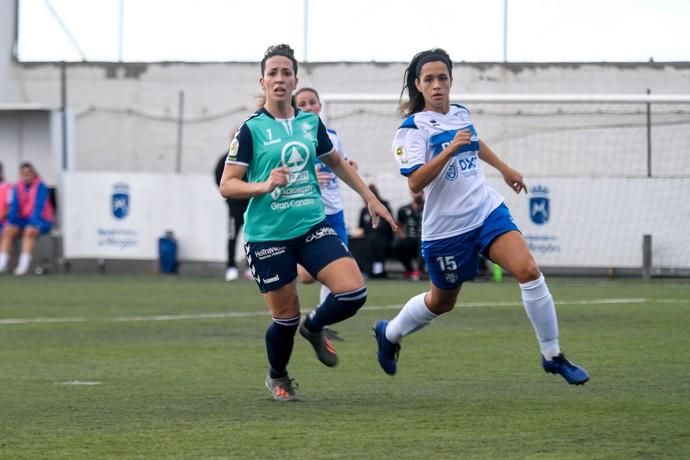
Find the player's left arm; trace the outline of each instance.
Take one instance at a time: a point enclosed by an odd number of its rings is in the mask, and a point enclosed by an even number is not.
[[[361,196],[367,204],[372,220],[372,226],[377,228],[379,216],[383,218],[391,225],[394,231],[398,228],[394,219],[387,208],[380,202],[367,186],[349,162],[343,159],[341,155],[334,149],[332,152],[326,155],[322,155],[319,159],[331,168],[338,178],[344,182]]]
[[[9,207],[7,214],[7,221],[15,222],[19,214],[19,205],[18,192],[17,188],[22,184],[17,184],[12,187],[10,192]]]
[[[335,175],[360,195],[367,204],[368,209],[372,219],[372,226],[377,228],[379,217],[383,217],[391,226],[394,229],[398,229],[394,219],[388,210],[369,189],[350,163],[344,159],[332,142],[322,121],[319,118],[318,122],[316,148],[316,154],[319,159],[332,169]]]
[[[401,239],[407,238],[407,234],[405,226],[403,224],[404,219],[405,221],[405,216],[404,207],[400,207],[397,214],[397,219],[398,229],[396,232],[397,236]]]
[[[498,170],[502,175],[506,183],[517,193],[519,193],[524,190],[527,194],[527,189],[522,176],[518,171],[510,167],[503,161],[481,140],[479,140],[479,158]]]

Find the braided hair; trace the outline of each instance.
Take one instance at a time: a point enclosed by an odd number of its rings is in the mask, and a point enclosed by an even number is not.
[[[448,53],[440,47],[420,52],[415,55],[405,71],[404,76],[404,81],[400,97],[400,104],[399,109],[402,116],[406,117],[424,110],[425,103],[423,95],[417,88],[415,83],[418,78],[424,64],[431,62],[439,61],[446,64],[450,76],[452,79],[452,62]],[[403,102],[403,96],[406,88],[408,92],[408,100]]]
[[[287,57],[292,62],[294,74],[297,75],[298,67],[298,63],[294,55],[294,51],[289,45],[285,44],[279,44],[277,45],[269,46],[265,52],[264,56],[261,62],[261,74],[263,75],[265,70],[265,66],[268,59],[275,56],[280,56]]]

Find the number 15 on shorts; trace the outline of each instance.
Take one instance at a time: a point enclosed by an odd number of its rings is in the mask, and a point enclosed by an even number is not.
[[[440,256],[435,258],[442,272],[451,271],[456,271],[458,267],[457,266],[454,256]]]

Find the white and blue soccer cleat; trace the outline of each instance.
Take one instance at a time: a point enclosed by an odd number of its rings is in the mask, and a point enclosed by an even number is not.
[[[587,382],[590,377],[586,370],[578,365],[567,360],[561,352],[558,356],[556,356],[549,360],[542,356],[542,365],[545,372],[553,374],[559,374],[570,384],[577,385],[581,385]]]
[[[400,349],[400,345],[392,342],[387,339],[385,335],[386,328],[388,324],[388,320],[380,320],[375,323],[374,328],[373,328],[378,350],[377,355],[378,361],[382,369],[389,375],[394,375],[397,370],[397,362]]]

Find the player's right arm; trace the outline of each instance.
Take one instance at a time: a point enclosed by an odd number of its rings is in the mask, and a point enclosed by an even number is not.
[[[469,130],[462,130],[457,132],[453,139],[440,153],[412,171],[407,175],[409,188],[415,192],[420,192],[440,174],[449,160],[453,157],[462,146],[471,143],[471,134]],[[414,151],[421,148],[426,149],[426,140],[422,135],[421,130],[415,129],[408,133],[408,147]]]
[[[288,168],[283,166],[272,170],[267,180],[260,182],[248,182],[242,179],[246,172],[247,167],[235,164],[226,164],[223,173],[220,184],[220,193],[224,198],[237,199],[249,199],[266,193],[270,193],[277,187],[287,185],[289,172]]]
[[[289,172],[288,168],[284,166],[273,169],[266,180],[258,182],[250,182],[243,180],[253,157],[253,143],[250,128],[244,123],[238,130],[231,143],[220,183],[220,193],[224,198],[239,199],[248,199],[263,194],[272,192],[276,187],[287,185]]]
[[[479,142],[479,158],[498,170],[502,175],[506,183],[517,193],[519,193],[524,190],[527,194],[527,189],[522,176],[518,171],[509,166],[498,157],[481,139]]]

